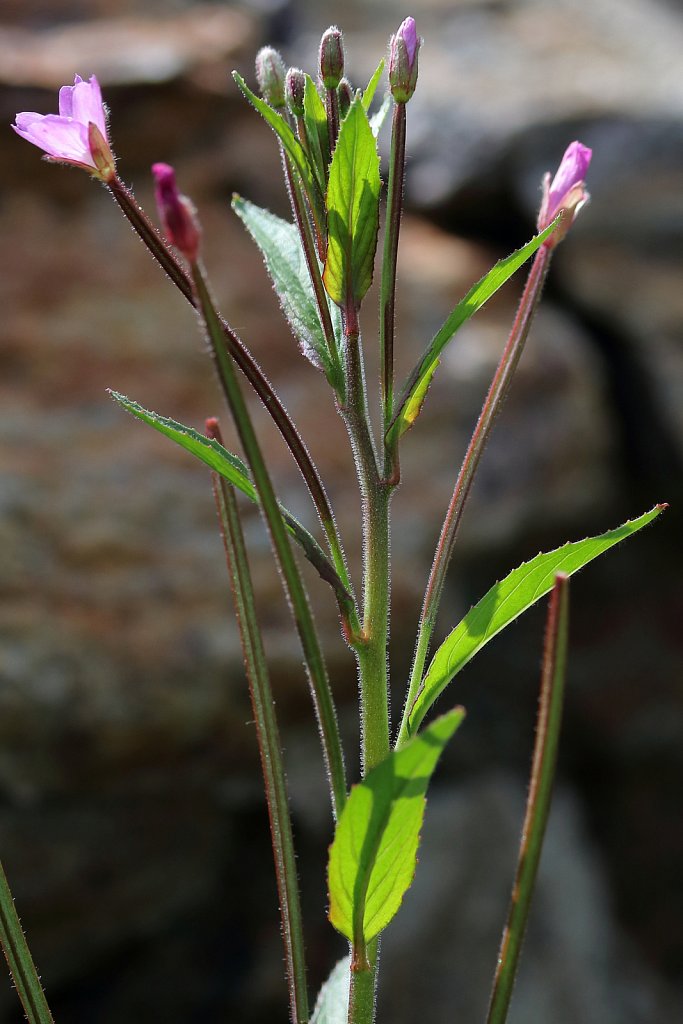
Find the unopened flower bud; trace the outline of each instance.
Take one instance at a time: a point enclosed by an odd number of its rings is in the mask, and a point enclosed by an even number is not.
[[[193,205],[187,197],[179,193],[175,178],[175,171],[169,164],[157,163],[151,167],[155,183],[155,194],[157,205],[167,240],[191,262],[196,262],[200,240],[200,230]]]
[[[403,21],[395,35],[391,37],[390,44],[389,71],[389,80],[392,96],[397,103],[406,103],[412,96],[415,90],[418,74],[418,55],[422,40],[417,36],[415,21],[411,16]]]
[[[322,36],[320,47],[320,75],[325,89],[333,89],[338,86],[344,72],[344,56],[342,34],[336,26],[330,26]]]
[[[265,46],[258,51],[255,64],[257,82],[263,99],[274,109],[282,109],[285,105],[285,81],[286,71],[283,59],[277,50],[269,46]]]
[[[351,106],[353,99],[353,90],[351,84],[348,79],[344,77],[341,80],[338,87],[339,111],[340,120],[343,120]]]
[[[285,89],[286,100],[288,108],[295,117],[300,118],[304,117],[305,110],[304,107],[305,87],[306,83],[304,72],[296,68],[291,68],[287,71]]]
[[[538,228],[541,232],[553,221],[559,212],[566,211],[563,221],[544,244],[549,248],[554,248],[565,236],[579,212],[590,198],[585,188],[585,178],[592,156],[592,150],[575,140],[567,148],[557,171],[551,183],[549,173],[545,176],[543,184],[543,197],[538,219]]]

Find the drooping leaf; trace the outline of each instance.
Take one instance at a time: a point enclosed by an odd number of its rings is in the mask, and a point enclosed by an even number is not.
[[[348,955],[337,963],[320,990],[311,1019],[309,1024],[347,1024],[348,1016],[348,1004],[350,980],[350,959]]]
[[[245,96],[262,116],[278,136],[285,152],[299,175],[310,202],[315,219],[320,225],[324,224],[324,208],[322,195],[309,160],[300,143],[287,121],[249,88],[243,79],[237,72],[233,72],[233,77],[236,83]]]
[[[245,465],[239,458],[225,449],[220,443],[177,421],[159,415],[144,408],[136,402],[110,389],[108,394],[127,411],[185,449],[210,468],[226,479],[238,490],[253,502],[259,504],[258,494]],[[313,536],[287,509],[279,505],[287,529],[301,547],[304,553],[323,579],[342,595],[348,597],[348,593],[327,556]]]
[[[329,295],[336,304],[343,308],[358,308],[372,280],[378,228],[380,181],[377,146],[360,99],[355,98],[341,126],[330,168],[327,198],[328,226],[328,248],[323,280]]]
[[[410,375],[401,395],[393,421],[387,433],[387,444],[394,444],[412,425],[420,411],[429,386],[440,361],[441,353],[460,327],[480,309],[538,249],[559,223],[560,215],[550,226],[530,240],[527,244],[496,264],[480,281],[476,283],[454,309],[429,344],[422,358]]]
[[[378,66],[370,79],[366,88],[362,96],[362,102],[364,110],[368,112],[375,94],[378,85],[385,67],[385,59],[382,58]]]
[[[306,357],[315,365],[323,370],[332,383],[333,371],[330,354],[320,322],[316,301],[298,230],[295,226],[235,194],[232,201],[232,208],[244,224],[261,251],[284,313]],[[341,344],[341,318],[338,308],[329,302],[338,349]]]
[[[306,138],[309,149],[310,159],[315,172],[319,187],[324,195],[327,185],[327,177],[330,157],[329,146],[329,136],[326,109],[315,84],[310,76],[306,73],[305,80],[304,103],[304,120],[306,131]]]
[[[646,514],[604,534],[576,542],[570,542],[548,553],[542,553],[515,569],[502,581],[494,585],[453,630],[435,653],[410,711],[408,719],[408,732],[414,735],[429,710],[451,680],[491,639],[552,589],[557,571],[570,576],[616,544],[631,536],[655,519],[667,506],[659,505]]]
[[[380,107],[370,118],[370,124],[373,135],[376,139],[392,106],[392,97],[390,93],[387,93],[384,98]]]
[[[330,853],[328,872],[331,923],[344,935],[356,944],[369,941],[381,931],[394,917],[413,878],[427,787],[443,749],[462,721],[465,710],[457,708],[438,719],[398,751],[393,752],[353,788],[338,823]]]

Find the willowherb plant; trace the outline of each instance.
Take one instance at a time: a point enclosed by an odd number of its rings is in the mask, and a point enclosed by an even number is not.
[[[200,218],[191,201],[179,192],[173,167],[158,162],[152,169],[163,234],[159,232],[118,176],[96,76],[60,89],[58,115],[18,114],[14,131],[43,150],[48,160],[80,166],[104,183],[146,246],[199,316],[245,459],[225,450],[216,418],[206,420],[205,433],[146,410],[126,396],[111,392],[118,404],[210,466],[243,648],[268,803],[281,914],[291,1019],[296,1024],[368,1024],[375,1019],[379,935],[392,921],[413,878],[427,786],[443,750],[462,722],[464,711],[457,706],[424,726],[424,720],[450,682],[489,640],[545,595],[550,595],[542,673],[541,700],[530,790],[514,892],[492,989],[488,1022],[505,1021],[547,818],[560,722],[567,639],[568,576],[660,515],[662,505],[612,531],[538,555],[492,587],[428,658],[448,567],[475,471],[523,350],[553,253],[588,198],[584,183],[592,152],[578,141],[570,143],[553,178],[545,176],[536,236],[478,280],[445,320],[400,388],[395,387],[394,358],[396,267],[403,198],[407,106],[417,86],[420,40],[413,18],[406,18],[389,42],[388,93],[374,114],[370,110],[386,63],[382,60],[365,90],[354,90],[346,78],[342,33],[333,26],[322,37],[317,80],[301,70],[286,67],[275,49],[262,48],[255,63],[260,97],[235,73],[236,85],[277,136],[293,218],[288,222],[236,195],[232,205],[262,253],[285,317],[305,356],[322,372],[348,432],[358,476],[363,543],[363,578],[359,589],[350,577],[341,536],[321,478],[286,409],[242,341],[214,304],[202,262]],[[390,502],[401,478],[400,453],[403,436],[416,422],[443,351],[461,326],[528,260],[532,261],[520,304],[455,483],[425,590],[403,713],[393,738],[389,714]],[[333,969],[311,1016],[295,855],[281,745],[242,529],[238,497],[260,504],[301,644],[319,730],[332,807],[328,876],[329,920],[349,942],[349,957]],[[355,655],[359,679],[361,780],[349,790],[333,695],[297,556],[306,558],[330,587],[337,605],[342,638]],[[316,537],[281,504],[242,392],[245,379],[281,432],[308,490],[321,525]],[[17,989],[31,1024],[52,1020],[3,875],[0,871],[2,941]],[[359,312],[374,276],[382,201],[385,205],[378,323],[380,429],[370,422]],[[391,140],[386,197],[383,201],[377,135],[391,110]]]

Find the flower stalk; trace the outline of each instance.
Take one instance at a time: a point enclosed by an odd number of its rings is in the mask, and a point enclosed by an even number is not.
[[[26,941],[2,864],[0,862],[0,940],[11,975],[29,1024],[55,1024],[44,993],[37,970]]]

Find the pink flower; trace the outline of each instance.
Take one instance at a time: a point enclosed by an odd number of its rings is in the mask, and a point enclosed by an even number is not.
[[[415,20],[411,17],[407,17],[401,24],[397,32],[390,40],[389,73],[390,88],[394,99],[397,103],[406,103],[412,96],[416,87],[418,72],[418,54],[421,43],[421,39],[417,36]]]
[[[200,232],[194,208],[190,200],[179,193],[176,182],[174,169],[169,165],[164,163],[157,163],[152,166],[152,172],[155,182],[155,194],[157,205],[167,239],[176,248],[191,262],[196,262],[200,243]]]
[[[99,84],[94,74],[87,83],[76,74],[73,86],[63,86],[59,92],[59,114],[44,115],[32,112],[18,113],[13,128],[21,137],[44,150],[47,160],[62,162],[83,168],[104,181],[110,181],[115,175],[115,160],[108,140],[106,117]]]
[[[585,188],[585,178],[592,156],[592,150],[578,141],[573,141],[567,148],[557,171],[551,183],[549,173],[545,176],[543,184],[543,198],[538,220],[538,229],[542,230],[550,224],[560,211],[567,211],[566,217],[544,245],[552,249],[565,235],[580,210],[590,198]]]

